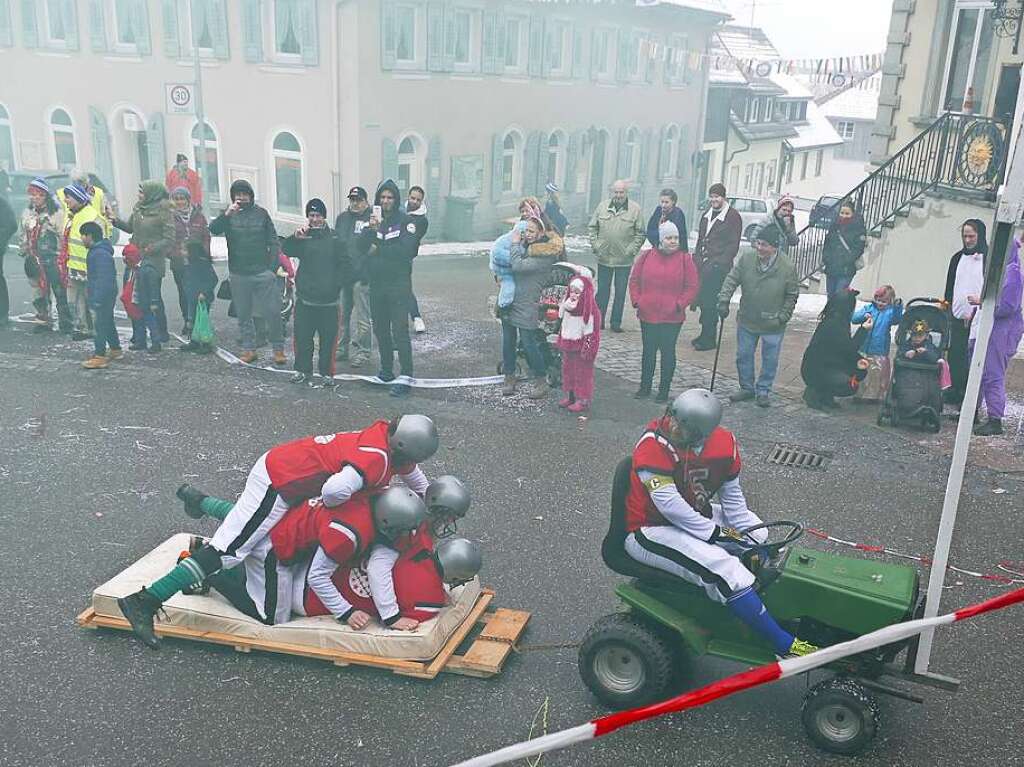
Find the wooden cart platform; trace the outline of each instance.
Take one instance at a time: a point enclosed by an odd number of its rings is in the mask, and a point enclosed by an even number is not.
[[[529,612],[504,608],[489,609],[495,593],[489,589],[483,589],[469,614],[448,640],[436,657],[428,661],[405,660],[268,640],[246,638],[223,633],[201,631],[157,622],[154,627],[156,635],[231,646],[237,651],[246,653],[256,650],[288,654],[332,662],[337,666],[360,665],[388,669],[397,674],[425,679],[434,679],[441,671],[484,678],[494,676],[500,672],[523,632],[530,617]],[[130,625],[124,618],[99,615],[91,606],[76,617],[78,626],[91,629],[106,628],[130,630]],[[457,650],[468,640],[469,645],[464,653],[457,654]],[[478,626],[482,629],[470,637]]]

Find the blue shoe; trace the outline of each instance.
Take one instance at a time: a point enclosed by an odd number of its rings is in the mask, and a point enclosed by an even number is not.
[[[398,398],[407,397],[411,392],[411,387],[406,384],[393,384],[390,388],[390,396]]]
[[[394,380],[396,378],[395,373],[381,370],[375,376],[384,383],[388,383]]]

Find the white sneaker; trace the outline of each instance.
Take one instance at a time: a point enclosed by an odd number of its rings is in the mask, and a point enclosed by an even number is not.
[[[426,331],[425,323],[421,317],[415,317],[413,320],[413,325],[415,333],[420,334],[425,333]]]

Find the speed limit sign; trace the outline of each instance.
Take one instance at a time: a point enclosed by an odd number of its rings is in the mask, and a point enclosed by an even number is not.
[[[194,98],[193,89],[194,87],[192,83],[171,83],[166,85],[166,112],[170,114],[194,114]]]

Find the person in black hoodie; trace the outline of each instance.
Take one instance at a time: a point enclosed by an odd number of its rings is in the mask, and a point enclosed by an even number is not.
[[[3,263],[10,240],[18,230],[18,219],[6,197],[6,190],[0,188],[0,327],[4,327],[8,324],[9,298],[7,283],[4,276]]]
[[[295,319],[293,333],[296,374],[291,381],[301,384],[309,383],[317,387],[329,386],[334,374],[334,358],[339,331],[339,300],[346,269],[342,245],[326,223],[327,210],[324,201],[314,197],[304,207],[309,223],[281,242],[284,254],[300,261],[295,281],[296,288]],[[312,373],[314,338],[319,335],[318,369],[320,378],[313,380]]]
[[[337,361],[350,361],[351,367],[357,368],[363,365],[372,351],[372,328],[370,314],[368,278],[366,272],[366,250],[358,236],[368,224],[372,212],[369,205],[367,191],[358,185],[350,189],[348,196],[349,207],[336,218],[335,234],[342,246],[343,257],[347,263],[341,297],[340,341],[336,357]],[[350,344],[354,348],[350,359]]]
[[[801,375],[807,387],[802,398],[812,409],[830,410],[839,408],[834,398],[852,396],[867,373],[868,360],[859,353],[867,331],[862,326],[851,338],[850,329],[850,320],[856,305],[856,291],[844,290],[830,296],[819,318],[819,323],[802,358]]]
[[[951,324],[950,343],[948,354],[948,364],[953,385],[944,392],[944,401],[959,407],[965,395],[969,368],[968,359],[969,325],[955,320]],[[968,219],[961,226],[962,249],[953,254],[948,267],[944,295],[944,300],[950,308],[953,304],[954,292],[959,264],[963,255],[988,254],[987,227],[980,219]]]
[[[417,226],[402,209],[399,189],[393,179],[386,179],[378,186],[374,206],[380,208],[380,216],[374,211],[367,226],[360,235],[360,245],[366,248],[372,318],[382,367],[377,376],[383,381],[390,382],[396,378],[393,369],[394,351],[398,352],[401,375],[413,376],[412,352],[408,324],[408,320],[412,289],[411,280],[412,261],[418,249],[419,239]],[[398,383],[391,386],[391,395],[397,397],[407,396],[410,391],[409,385]]]
[[[856,273],[864,265],[861,261],[866,245],[867,235],[864,221],[851,201],[843,201],[839,206],[837,216],[826,235],[823,245],[823,269],[826,275],[826,294],[830,296],[848,289]]]
[[[283,324],[281,318],[281,292],[276,276],[279,241],[269,213],[255,202],[253,188],[246,180],[235,180],[230,187],[231,205],[210,223],[210,232],[214,235],[225,235],[228,249],[228,266],[232,298],[235,304],[242,342],[243,352],[239,357],[245,363],[256,362],[254,315],[265,320],[274,352],[274,365],[281,367],[288,364],[284,353]]]

